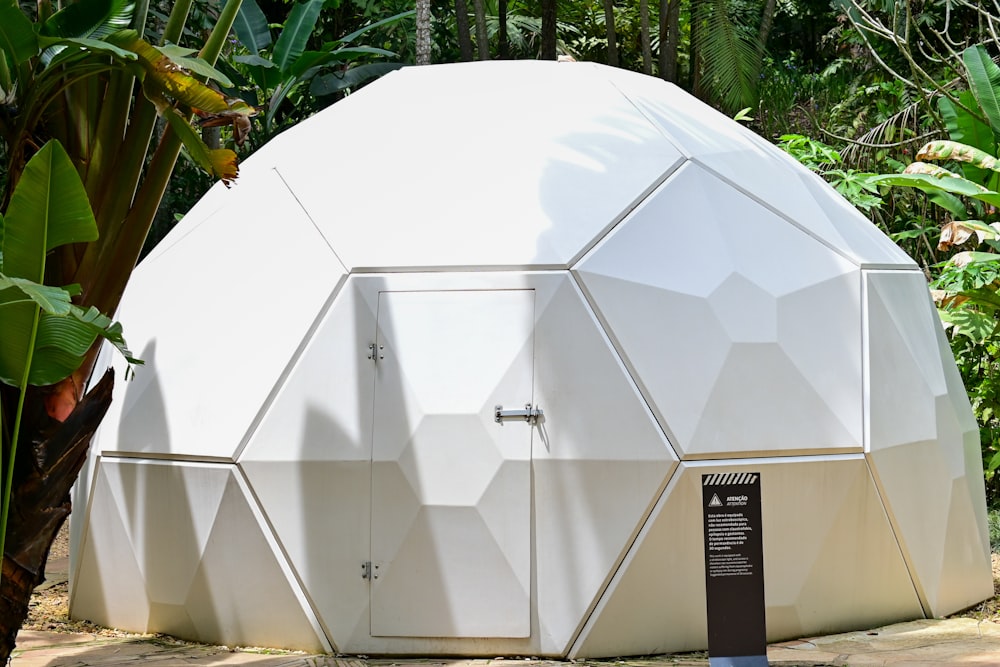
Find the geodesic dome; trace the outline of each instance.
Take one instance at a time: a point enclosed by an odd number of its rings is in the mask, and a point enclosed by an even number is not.
[[[920,271],[898,248],[819,179],[764,140],[679,90],[650,77],[588,63],[490,62],[405,69],[389,75],[275,138],[246,162],[236,185],[212,189],[136,270],[119,312],[131,347],[147,362],[118,391],[77,491],[71,614],[103,624],[215,642],[374,654],[604,656],[702,649],[706,644],[701,474],[754,471],[761,475],[767,628],[771,641],[954,612],[993,594],[978,429]],[[497,411],[541,414],[496,420]]]

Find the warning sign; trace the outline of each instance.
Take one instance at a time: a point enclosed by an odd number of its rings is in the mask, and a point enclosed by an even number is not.
[[[705,561],[710,667],[767,667],[760,495],[760,474],[748,473],[719,473],[702,475]]]

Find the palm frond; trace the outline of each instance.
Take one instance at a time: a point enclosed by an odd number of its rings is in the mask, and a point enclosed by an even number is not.
[[[761,69],[761,60],[758,50],[755,36],[750,36],[733,19],[729,12],[729,3],[725,0],[703,0],[696,5],[694,19],[700,22],[702,27],[697,30],[697,48],[701,56],[704,69],[704,85],[714,99],[730,112],[744,107],[757,105],[757,86]]]

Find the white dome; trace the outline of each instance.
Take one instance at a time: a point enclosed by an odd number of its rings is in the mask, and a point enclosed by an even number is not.
[[[707,645],[699,475],[752,470],[761,474],[768,638],[774,640],[954,612],[993,595],[978,431],[923,277],[913,262],[826,184],[762,139],[668,83],[596,64],[510,61],[408,68],[389,75],[282,134],[247,160],[234,187],[215,186],[136,270],[119,311],[130,344],[146,362],[119,391],[93,447],[100,454],[78,485],[72,615],[112,626],[230,644],[268,645],[353,653],[603,656],[700,649]],[[541,409],[539,420],[494,420],[499,404],[505,411]]]

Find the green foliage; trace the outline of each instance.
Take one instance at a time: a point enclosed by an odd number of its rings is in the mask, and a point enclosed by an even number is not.
[[[995,552],[1000,548],[1000,509],[993,508],[988,511],[987,518],[991,549]]]
[[[120,326],[94,308],[83,308],[71,303],[70,298],[79,292],[79,286],[62,288],[43,286],[46,258],[52,249],[63,245],[93,241],[97,233],[97,226],[82,182],[68,155],[57,141],[50,141],[33,156],[26,166],[14,190],[6,216],[0,217],[0,319],[3,323],[3,335],[0,339],[0,382],[17,388],[18,402],[12,413],[13,421],[9,441],[4,437],[3,449],[7,454],[0,512],[0,554],[5,554],[4,547],[13,485],[16,455],[28,387],[51,385],[67,377],[79,368],[99,335],[113,343],[131,363],[139,363],[127,349]],[[0,427],[5,412],[0,409]]]
[[[725,110],[735,110],[750,105],[756,106],[758,99],[758,84],[762,66],[762,50],[758,48],[757,23],[740,11],[742,4],[726,0],[704,0],[692,4],[692,22],[698,24],[694,40],[704,77],[702,84],[707,94]]]
[[[841,154],[832,147],[819,141],[800,135],[782,135],[778,145],[806,167],[822,176],[843,196],[856,207],[867,212],[880,207],[883,203],[876,181],[877,175],[850,169],[844,169]]]
[[[254,0],[243,0],[235,27],[238,38],[248,53],[233,56],[233,70],[241,75],[238,80],[241,93],[255,96],[251,104],[264,104],[266,100],[256,96],[259,91],[267,99],[263,127],[265,138],[302,119],[324,105],[308,98],[331,96],[402,66],[400,62],[364,65],[365,59],[376,57],[396,57],[396,53],[377,47],[352,44],[355,40],[374,30],[411,18],[415,12],[405,11],[365,25],[347,35],[325,42],[316,49],[308,49],[325,0],[307,0],[293,6],[277,38],[273,43],[263,12]],[[297,94],[301,87],[309,93],[295,97],[292,108],[279,118],[284,102]]]

